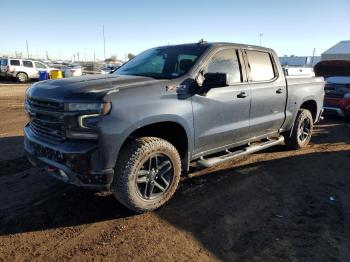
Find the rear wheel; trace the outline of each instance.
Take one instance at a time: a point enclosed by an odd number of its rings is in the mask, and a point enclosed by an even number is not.
[[[294,124],[292,132],[285,135],[285,142],[288,147],[295,149],[299,149],[304,147],[307,146],[310,141],[312,135],[313,129],[313,119],[312,115],[310,111],[306,109],[299,109],[298,114]]]
[[[16,77],[17,81],[22,82],[20,83],[24,83],[28,81],[28,75],[26,73],[22,72],[21,72],[19,73],[18,73]]]
[[[112,190],[115,196],[123,205],[136,212],[142,212],[154,210],[160,207],[170,199],[176,190],[180,179],[181,169],[181,162],[180,157],[175,147],[168,142],[162,139],[154,137],[142,137],[129,142],[122,150],[116,165],[116,172],[113,184]]]

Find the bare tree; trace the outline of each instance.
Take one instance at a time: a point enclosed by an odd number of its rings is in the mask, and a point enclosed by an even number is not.
[[[127,56],[129,60],[135,57],[135,55],[131,53],[127,53],[129,54]]]

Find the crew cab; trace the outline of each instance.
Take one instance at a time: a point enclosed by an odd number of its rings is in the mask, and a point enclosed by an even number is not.
[[[24,130],[24,148],[31,163],[46,169],[47,173],[65,182],[96,190],[110,190],[121,203],[135,212],[142,212],[156,209],[168,201],[176,191],[181,175],[188,175],[190,163],[204,169],[281,143],[295,149],[306,147],[312,136],[313,126],[321,117],[324,93],[324,81],[322,77],[291,78],[285,76],[274,51],[264,47],[227,43],[209,43],[201,41],[197,43],[152,48],[141,53],[109,75],[93,75],[34,83],[26,92],[25,109],[30,119]]]

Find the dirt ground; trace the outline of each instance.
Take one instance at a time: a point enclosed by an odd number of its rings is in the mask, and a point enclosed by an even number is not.
[[[22,104],[26,86],[0,84],[0,192],[0,261],[27,260],[49,261],[53,260],[96,261],[106,260],[123,261],[165,261],[169,260],[184,261],[213,261],[217,260],[232,261],[350,261],[350,125],[341,119],[325,119],[317,126],[310,146],[300,151],[290,151],[281,146],[245,158],[196,173],[197,177],[184,180],[172,200],[160,210],[150,213],[135,215],[119,204],[110,194],[89,192],[57,181],[47,176],[37,169],[31,168],[23,156],[22,143],[22,128],[26,120]]]

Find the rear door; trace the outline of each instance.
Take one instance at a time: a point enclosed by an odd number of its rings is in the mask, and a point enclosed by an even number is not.
[[[231,85],[211,89],[205,94],[197,94],[192,97],[193,112],[194,118],[195,140],[195,154],[202,155],[206,152],[217,150],[241,141],[242,139],[246,138],[249,127],[250,95],[250,89],[242,72],[241,59],[241,55],[240,51],[230,47],[216,51],[205,63],[202,69],[204,73],[227,73],[231,80]]]
[[[279,75],[276,62],[273,55],[266,51],[254,50],[245,50],[245,56],[248,67],[248,79],[251,90],[251,99],[250,124],[249,135],[252,137],[262,136],[274,133],[280,129],[285,119],[285,109],[287,93],[285,79],[284,75]]]
[[[10,73],[14,73],[16,74],[21,68],[21,61],[18,59],[10,59],[9,62],[9,68],[8,72]]]
[[[23,65],[25,73],[27,73],[28,77],[31,78],[39,78],[39,74],[38,70],[34,67],[33,61],[29,60],[23,60]]]

